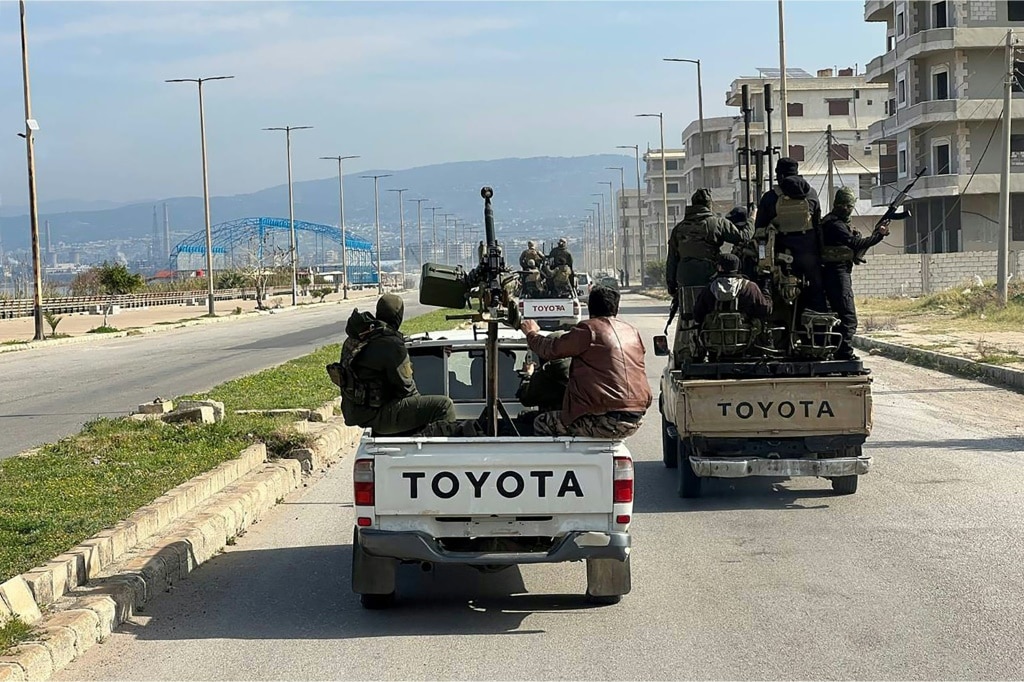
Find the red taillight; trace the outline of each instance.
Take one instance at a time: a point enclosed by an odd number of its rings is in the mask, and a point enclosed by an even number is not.
[[[371,518],[367,517],[358,517],[357,521],[357,525],[361,527],[366,527],[371,526],[372,522]]]
[[[633,500],[633,464],[631,459],[627,457],[615,457],[613,468],[613,503],[631,503]]]
[[[373,459],[361,459],[355,461],[353,474],[354,482],[354,500],[356,506],[373,506],[375,502]]]
[[[576,315],[580,315],[581,313],[581,306],[579,302],[575,301],[573,303],[573,314]]]
[[[616,518],[616,523],[623,525],[629,524],[631,519],[630,515],[617,515]]]

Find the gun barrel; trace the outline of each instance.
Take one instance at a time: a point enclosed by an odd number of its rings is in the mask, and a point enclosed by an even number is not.
[[[488,246],[495,244],[496,240],[494,225],[493,208],[492,210],[491,199],[493,196],[493,189],[489,187],[483,187],[481,190],[481,196],[485,199],[484,212],[485,236],[486,242]]]

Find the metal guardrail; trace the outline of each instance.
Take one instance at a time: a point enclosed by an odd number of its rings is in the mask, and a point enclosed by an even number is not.
[[[178,292],[151,292],[110,296],[61,297],[44,299],[43,310],[56,314],[66,314],[95,311],[114,306],[126,309],[165,305],[182,305],[194,300],[198,306],[206,303],[207,291],[180,291]],[[33,313],[33,301],[29,299],[13,299],[0,301],[0,319],[11,319],[21,317],[31,317]],[[240,298],[255,298],[255,289],[217,289],[214,294],[214,300],[228,300]],[[275,289],[268,292],[269,297],[291,292],[290,288],[286,290]]]

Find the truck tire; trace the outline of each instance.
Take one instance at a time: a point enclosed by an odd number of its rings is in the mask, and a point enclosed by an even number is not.
[[[689,443],[682,439],[677,439],[677,460],[678,464],[677,473],[677,492],[680,498],[689,499],[700,497],[701,491],[701,478],[695,474],[689,460],[691,449]]]
[[[360,595],[360,602],[363,607],[369,609],[381,609],[390,607],[395,602],[395,574],[398,562],[397,560],[368,555],[362,548],[359,538],[358,529],[354,528],[352,546],[352,591]]]
[[[629,555],[623,562],[615,559],[586,559],[587,575],[587,585],[586,598],[589,603],[599,605],[610,605],[618,603],[624,595],[629,593],[631,589],[631,572]]]
[[[838,495],[848,495],[855,494],[857,490],[859,476],[855,475],[832,477],[831,483],[834,493]]]
[[[675,469],[678,463],[677,442],[677,437],[669,431],[670,424],[665,418],[663,414],[661,418],[662,426],[663,456],[663,462],[666,468],[671,469]]]

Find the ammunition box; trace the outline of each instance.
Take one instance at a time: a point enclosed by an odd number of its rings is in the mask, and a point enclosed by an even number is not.
[[[433,306],[460,309],[465,309],[467,305],[468,284],[463,267],[431,263],[424,263],[422,273],[419,300],[421,304]]]

